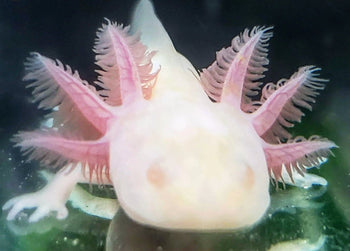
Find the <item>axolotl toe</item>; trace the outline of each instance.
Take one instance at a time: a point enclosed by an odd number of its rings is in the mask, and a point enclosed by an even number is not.
[[[98,78],[93,85],[81,79],[78,73],[67,66],[34,52],[27,62],[25,79],[33,89],[34,100],[39,103],[39,107],[52,110],[52,126],[33,132],[20,132],[15,137],[18,146],[32,159],[38,159],[44,165],[62,169],[41,191],[13,198],[2,207],[9,210],[8,219],[13,219],[24,208],[37,208],[28,220],[35,221],[55,210],[58,218],[65,218],[68,213],[65,204],[70,193],[78,181],[113,185],[120,204],[130,218],[140,223],[161,228],[199,230],[236,229],[253,225],[261,219],[270,204],[269,186],[271,180],[298,185],[310,182],[311,178],[306,172],[308,168],[320,165],[326,160],[331,148],[336,146],[333,142],[314,136],[307,140],[301,137],[292,138],[286,129],[301,120],[303,108],[310,109],[319,91],[324,88],[324,80],[318,77],[319,69],[312,66],[302,67],[288,79],[263,85],[260,81],[268,63],[267,54],[268,41],[272,36],[271,27],[256,27],[245,31],[231,41],[231,45],[219,51],[216,60],[212,65],[198,73],[187,59],[177,52],[148,0],[142,0],[136,7],[131,29],[107,20],[98,31],[95,47]],[[312,176],[312,183],[326,185],[324,178]],[[297,175],[299,183],[293,182]]]

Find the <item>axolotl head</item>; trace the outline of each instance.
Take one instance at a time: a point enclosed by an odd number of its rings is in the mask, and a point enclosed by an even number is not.
[[[207,103],[207,106],[197,105],[190,102],[181,102],[175,103],[162,100],[146,103],[141,109],[129,113],[122,118],[124,124],[115,128],[115,140],[111,142],[110,158],[111,164],[110,174],[119,200],[122,207],[131,218],[141,223],[162,228],[200,230],[233,229],[251,225],[261,218],[269,204],[269,195],[268,191],[269,181],[265,159],[259,138],[251,126],[240,114],[218,104]]]
[[[261,218],[269,204],[270,200],[268,189],[269,185],[269,178],[261,140],[250,123],[241,111],[225,104],[211,102],[204,92],[196,75],[196,71],[188,60],[177,52],[164,28],[154,13],[153,7],[149,1],[140,1],[134,13],[132,29],[141,33],[141,40],[151,50],[158,51],[152,59],[154,67],[161,67],[157,77],[157,82],[150,100],[135,103],[124,109],[123,114],[118,114],[118,121],[110,133],[110,176],[116,191],[121,206],[132,219],[140,223],[162,228],[196,230],[234,229],[253,225]]]

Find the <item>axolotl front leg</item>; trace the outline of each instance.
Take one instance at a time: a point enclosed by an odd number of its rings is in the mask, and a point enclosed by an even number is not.
[[[67,217],[68,211],[65,205],[68,199],[77,183],[86,183],[90,182],[89,178],[82,174],[81,165],[78,165],[72,170],[70,172],[69,165],[54,175],[42,189],[36,192],[21,195],[13,198],[6,202],[3,207],[3,211],[10,209],[6,220],[13,220],[19,212],[25,209],[36,208],[33,214],[29,218],[29,222],[35,222],[46,216],[51,212],[56,212],[56,219],[63,219]],[[96,177],[90,181],[93,183],[97,183]],[[110,182],[105,181],[107,185]]]

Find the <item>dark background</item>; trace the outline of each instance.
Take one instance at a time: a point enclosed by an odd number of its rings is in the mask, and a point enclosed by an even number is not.
[[[258,0],[254,1],[212,0],[154,1],[157,13],[173,40],[177,50],[183,54],[199,69],[207,66],[214,60],[216,51],[230,44],[231,39],[247,27],[251,28],[256,25],[273,25],[275,35],[270,44],[270,64],[266,80],[275,82],[282,77],[289,77],[300,65],[316,65],[323,68],[322,76],[331,80],[317,105],[327,104],[327,99],[339,88],[349,88],[350,70],[350,19],[348,14],[350,9],[350,1],[317,0],[298,1],[294,0],[274,1]],[[15,133],[19,129],[24,129],[34,123],[41,114],[33,105],[28,103],[29,91],[26,91],[21,81],[23,74],[23,63],[30,51],[37,51],[46,56],[59,59],[78,70],[83,78],[92,83],[95,78],[94,55],[92,51],[96,31],[105,17],[128,25],[131,11],[135,1],[102,0],[61,1],[13,0],[0,0],[0,130],[7,135]]]

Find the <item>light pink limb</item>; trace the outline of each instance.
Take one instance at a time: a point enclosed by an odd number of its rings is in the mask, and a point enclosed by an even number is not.
[[[106,102],[111,105],[119,105],[128,103],[143,97],[149,99],[151,94],[152,88],[155,82],[158,71],[151,73],[153,66],[151,60],[155,52],[146,52],[147,48],[140,41],[139,35],[129,35],[129,26],[125,27],[118,25],[107,20],[108,24],[103,24],[97,33],[97,38],[94,50],[97,54],[96,59],[96,64],[103,70],[96,70],[100,75],[96,84],[105,89],[99,92],[105,97]]]
[[[240,36],[235,37],[232,41],[231,47],[224,48],[217,53],[217,60],[209,67],[201,72],[201,83],[208,96],[218,102],[225,102],[242,109],[245,111],[245,104],[251,102],[249,97],[256,95],[261,83],[256,81],[264,77],[263,72],[267,70],[264,66],[268,64],[267,51],[268,40],[272,37],[272,32],[268,32],[271,28],[264,28],[254,27],[250,32],[247,28]]]
[[[289,80],[282,80],[277,83],[277,85],[272,84],[268,84],[264,87],[262,95],[262,106],[255,111],[252,115],[252,124],[259,135],[269,142],[278,142],[277,137],[281,140],[288,138],[290,138],[290,134],[286,131],[285,127],[292,127],[294,122],[300,122],[301,118],[304,114],[300,109],[301,107],[312,110],[310,103],[314,103],[319,90],[325,89],[323,84],[326,80],[315,77],[319,74],[315,73],[319,69],[312,66],[301,67]]]
[[[16,215],[25,209],[37,208],[29,218],[29,222],[34,222],[38,221],[52,212],[56,212],[56,219],[64,219],[68,215],[68,211],[65,205],[68,199],[71,201],[73,207],[78,208],[90,214],[106,218],[118,209],[118,203],[114,200],[95,197],[89,194],[81,188],[74,186],[78,183],[89,183],[100,184],[95,174],[93,175],[91,180],[87,179],[85,175],[83,175],[83,167],[80,163],[71,171],[71,164],[70,164],[54,175],[47,172],[42,171],[41,174],[47,181],[47,185],[39,191],[15,197],[5,203],[2,208],[4,210],[9,210],[7,220],[11,220],[15,219]],[[103,184],[111,184],[108,180]]]
[[[65,110],[68,118],[71,112],[76,114],[80,114],[102,134],[106,133],[107,122],[113,115],[109,106],[100,98],[95,90],[85,81],[81,80],[77,72],[73,73],[69,66],[64,67],[60,61],[56,61],[56,62],[37,53],[32,53],[32,57],[29,58],[25,65],[27,74],[25,75],[24,80],[29,81],[34,81],[27,87],[34,87],[33,93],[34,97],[34,101],[39,101],[39,108],[51,109],[63,103],[62,107],[67,106]]]
[[[331,148],[337,147],[334,143],[326,139],[322,139],[316,136],[313,136],[307,140],[301,137],[299,137],[293,140],[290,140],[286,143],[273,145],[268,143],[263,142],[263,148],[264,150],[268,168],[270,173],[276,181],[282,181],[282,168],[284,167],[289,175],[293,182],[292,171],[294,169],[302,175],[306,168],[317,166],[323,163],[328,156]]]
[[[101,184],[104,176],[109,181],[109,142],[103,138],[95,141],[82,141],[65,138],[53,132],[21,132],[16,135],[14,139],[17,143],[16,146],[21,147],[21,149],[25,154],[29,154],[29,160],[34,159],[38,159],[44,165],[49,165],[53,167],[61,167],[68,163],[82,163],[85,169],[89,170],[90,181],[94,173]],[[106,175],[102,175],[104,171]]]
[[[10,209],[9,214],[8,212],[7,220],[11,220],[15,219],[16,215],[23,210],[29,208],[38,208],[34,212],[29,218],[29,222],[35,222],[46,216],[51,212],[56,212],[56,219],[64,219],[68,215],[68,211],[65,204],[69,197],[73,189],[76,184],[81,178],[81,172],[80,168],[78,168],[70,172],[58,172],[54,177],[45,187],[38,191],[33,193],[26,194],[13,198],[6,202],[2,208],[4,210]]]
[[[281,180],[286,184],[295,186],[303,188],[309,188],[315,185],[327,186],[328,183],[326,179],[317,175],[310,173],[304,173],[300,174],[297,170],[292,169],[292,175],[290,176],[284,167],[283,169],[282,167],[282,171]]]

